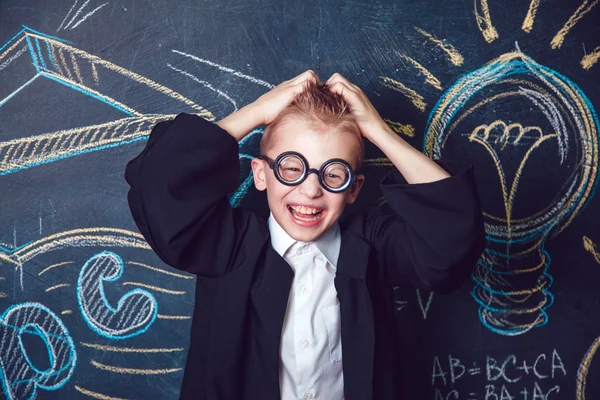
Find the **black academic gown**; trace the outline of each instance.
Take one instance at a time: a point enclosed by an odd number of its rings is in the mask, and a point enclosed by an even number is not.
[[[126,166],[125,178],[131,187],[128,198],[132,214],[139,229],[158,256],[167,264],[198,276],[190,344],[180,398],[191,399],[279,399],[280,339],[290,288],[295,273],[271,246],[267,221],[248,210],[231,208],[226,195],[236,190],[239,180],[238,144],[234,138],[215,124],[190,114],[180,114],[172,121],[159,123],[155,126],[143,151]],[[382,179],[381,188],[393,212],[372,209],[340,221],[341,247],[334,283],[340,301],[344,391],[346,400],[399,400],[399,355],[392,287],[408,284],[440,293],[452,292],[467,279],[484,248],[484,227],[472,169],[455,170],[443,164],[452,176],[434,183],[407,184],[396,170]]]

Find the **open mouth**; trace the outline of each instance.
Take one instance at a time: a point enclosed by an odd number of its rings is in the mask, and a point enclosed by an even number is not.
[[[309,225],[315,224],[320,221],[325,213],[324,209],[313,208],[304,206],[294,205],[294,206],[288,204],[287,208],[294,220],[301,223],[302,225],[311,224]]]

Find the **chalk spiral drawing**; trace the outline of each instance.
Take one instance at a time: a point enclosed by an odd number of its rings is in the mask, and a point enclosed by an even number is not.
[[[157,301],[151,293],[142,289],[133,289],[120,298],[116,307],[110,305],[105,294],[105,287],[110,282],[117,281],[121,276],[124,268],[122,259],[115,253],[105,251],[91,257],[81,269],[77,284],[77,299],[83,317],[93,331],[110,339],[126,339],[143,333],[150,327],[157,317],[158,309]]]

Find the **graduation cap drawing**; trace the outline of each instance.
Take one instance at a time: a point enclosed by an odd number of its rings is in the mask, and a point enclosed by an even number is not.
[[[154,81],[72,46],[70,42],[44,34],[24,26],[21,31],[0,48],[0,71],[12,79],[3,80],[0,90],[0,109],[37,80],[47,79],[101,102],[120,112],[121,117],[105,123],[55,131],[33,136],[0,142],[0,175],[5,175],[23,169],[92,151],[100,150],[146,139],[156,122],[173,118],[174,114],[165,114],[162,110],[194,113],[209,120],[214,120],[213,114],[186,97]],[[121,90],[126,86],[133,86],[134,90]]]
[[[171,119],[179,112],[193,113],[213,122],[215,118],[213,113],[173,90],[147,78],[75,47],[71,42],[23,26],[22,30],[0,48],[0,70],[3,76],[9,75],[11,79],[3,79],[0,88],[0,109],[39,79],[47,79],[109,106],[118,112],[119,117],[107,122],[51,131],[27,137],[20,137],[0,142],[0,176],[85,153],[128,144],[140,140],[146,140],[153,126],[158,122]],[[244,149],[252,142],[252,148],[258,147],[250,137],[259,136],[262,131],[255,131],[239,143],[242,166],[240,188],[229,197],[232,205],[237,207],[253,181],[248,160],[252,158],[250,149]],[[124,92],[123,87],[131,88]]]

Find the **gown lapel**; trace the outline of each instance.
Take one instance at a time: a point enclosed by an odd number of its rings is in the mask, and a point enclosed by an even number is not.
[[[336,274],[334,281],[340,302],[341,322],[342,352],[345,398],[349,400],[354,399],[372,399],[373,383],[374,331],[372,306],[366,282],[366,271],[369,261],[370,247],[363,239],[345,230],[342,234],[342,241]]]

